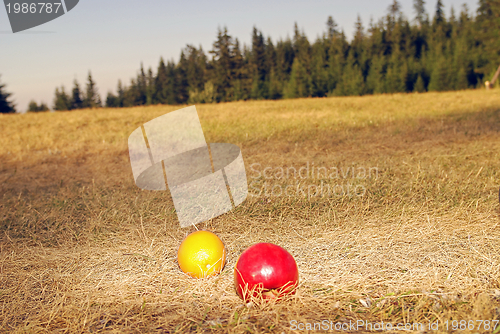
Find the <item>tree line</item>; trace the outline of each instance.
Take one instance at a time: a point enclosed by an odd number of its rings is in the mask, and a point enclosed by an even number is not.
[[[102,102],[95,83],[90,72],[89,72],[85,90],[82,91],[77,80],[75,78],[73,88],[70,94],[66,94],[64,86],[57,88],[56,87],[53,105],[53,109],[57,111],[62,111],[79,109],[90,108],[97,108],[102,107]]]
[[[150,68],[145,70],[142,65],[136,77],[127,84],[118,81],[116,92],[109,92],[104,102],[100,100],[94,81],[89,73],[85,92],[81,92],[79,83],[75,80],[72,92],[68,95],[62,87],[56,89],[53,106],[54,110],[69,110],[101,106],[112,107],[128,107],[141,105],[162,104],[208,103],[255,99],[274,99],[308,97],[343,96],[389,93],[459,90],[479,87],[493,74],[500,63],[500,0],[480,0],[475,15],[464,4],[458,14],[452,7],[447,17],[442,0],[437,0],[434,13],[430,16],[425,9],[425,0],[413,0],[414,17],[410,20],[402,14],[400,2],[394,0],[387,10],[387,14],[376,22],[372,20],[366,29],[360,17],[356,19],[354,36],[350,42],[331,16],[327,19],[325,32],[312,43],[295,23],[293,37],[274,42],[255,27],[252,33],[251,45],[240,45],[238,39],[230,35],[227,28],[219,29],[211,50],[207,53],[200,47],[189,45],[182,49],[178,61],[161,59],[155,72]]]
[[[140,68],[137,76],[126,87],[119,80],[116,93],[108,93],[105,103],[109,107],[124,107],[153,104],[176,104],[221,102],[252,99],[273,99],[307,97],[342,96],[388,93],[460,90],[482,86],[484,81],[491,77],[500,63],[500,2],[496,0],[480,0],[476,15],[471,14],[465,4],[457,14],[451,7],[450,15],[446,16],[442,1],[438,0],[432,18],[426,13],[424,0],[414,0],[414,18],[410,21],[402,14],[400,2],[394,0],[387,10],[387,14],[377,22],[370,22],[366,30],[359,15],[356,22],[354,37],[350,42],[331,16],[327,19],[325,32],[311,44],[303,32],[295,25],[292,39],[279,40],[275,43],[256,28],[253,29],[251,45],[241,47],[237,38],[233,38],[225,28],[218,31],[216,40],[207,55],[202,49],[189,45],[182,50],[178,62],[160,60],[157,70]]]
[[[82,91],[77,80],[74,81],[74,86],[70,94],[66,93],[64,86],[56,88],[53,104],[53,110],[58,111],[64,111],[87,108],[98,108],[103,106],[94,81],[90,72],[88,75],[88,80],[86,85],[86,89]],[[5,84],[0,84],[0,113],[16,113],[16,106],[10,99],[12,94],[5,91]],[[46,104],[42,102],[39,105],[36,101],[32,100],[29,104],[27,112],[41,112],[50,110]]]

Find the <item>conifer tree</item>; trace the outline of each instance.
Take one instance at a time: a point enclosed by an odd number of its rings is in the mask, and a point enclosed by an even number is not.
[[[248,67],[248,59],[245,59],[244,54],[240,48],[239,40],[236,38],[234,42],[233,53],[234,54],[233,59],[234,72],[233,75],[233,100],[245,100],[250,97],[251,85],[251,71]]]
[[[456,41],[454,45],[454,49],[451,55],[453,62],[453,70],[451,74],[452,84],[450,88],[460,90],[467,89],[469,85],[468,80],[468,76],[472,68],[471,59],[468,48],[467,43],[468,45],[466,34],[463,30],[461,37],[458,30],[460,28],[457,22],[457,28],[454,33],[454,38]]]
[[[138,99],[138,92],[136,78],[132,78],[128,86],[124,86],[123,103],[123,107],[131,107],[135,105],[135,103]]]
[[[118,107],[118,103],[117,98],[112,92],[108,92],[105,103],[105,107],[108,108],[116,108]]]
[[[187,70],[186,74],[189,88],[188,87],[188,91],[203,90],[206,79],[207,73],[207,59],[200,45],[199,49],[191,45],[187,45],[183,51],[186,58]]]
[[[166,103],[167,104],[173,105],[179,103],[177,102],[178,100],[176,94],[177,94],[176,83],[176,66],[175,62],[172,60],[167,62],[166,69],[167,76],[166,89],[167,96]]]
[[[234,71],[234,65],[233,60],[234,56],[233,49],[233,39],[228,33],[226,26],[223,30],[218,29],[217,39],[213,44],[213,48],[210,52],[213,56],[212,62],[214,71],[214,75],[213,79],[217,95],[217,101],[231,101],[234,93],[232,87]]]
[[[177,104],[176,97],[175,85],[176,75],[176,64],[172,61],[168,61],[166,65],[162,57],[160,61],[154,85],[155,89],[152,100],[154,104]]]
[[[328,74],[326,65],[326,49],[324,43],[323,45],[324,40],[318,40],[313,46],[312,54],[313,52],[311,67],[311,95],[314,97],[323,97],[327,95],[328,91]]]
[[[87,84],[86,91],[83,101],[83,107],[86,108],[97,108],[102,106],[101,103],[100,97],[97,91],[97,88],[94,81],[93,81],[91,73],[89,71]]]
[[[294,61],[292,66],[292,70],[291,74],[290,79],[285,89],[285,98],[291,98],[306,97],[310,96],[311,83],[310,78],[305,67],[297,56]]]
[[[289,97],[295,96],[296,97],[306,97],[311,95],[312,82],[311,75],[311,47],[305,33],[299,31],[297,23],[294,24],[294,35],[293,42],[294,56],[288,85],[284,86],[287,91],[285,94]]]
[[[425,1],[423,0],[414,0],[413,5],[413,6],[415,13],[415,20],[419,28],[420,28],[426,23],[427,19],[427,15],[425,7]]]
[[[396,50],[391,56],[388,66],[387,71],[385,78],[386,92],[389,93],[397,93],[406,91],[406,84],[408,72],[400,51]]]
[[[464,64],[460,64],[456,73],[455,83],[453,88],[457,90],[463,90],[468,88],[467,70]]]
[[[276,46],[276,74],[277,78],[281,83],[283,85],[288,81],[291,73],[294,57],[295,59],[295,54],[291,40],[288,38],[284,41],[279,41]]]
[[[269,98],[272,99],[279,99],[283,97],[283,82],[279,80],[279,77],[277,73],[275,68],[272,68],[269,77]]]
[[[182,104],[187,102],[189,97],[188,69],[187,58],[182,50],[179,62],[176,67],[175,72],[175,99],[177,104]]]
[[[392,20],[392,22],[396,22],[398,18],[398,17],[401,13],[401,5],[397,0],[393,0],[392,4],[389,5],[388,10],[390,17]],[[358,17],[359,19],[359,14]]]
[[[154,87],[154,77],[153,72],[151,68],[148,69],[148,74],[146,80],[146,105],[150,105],[153,103]]]
[[[295,57],[299,58],[303,66],[308,70],[309,70],[308,66],[310,65],[310,59],[311,61],[310,52],[310,45],[308,40],[304,33],[299,30],[297,23],[295,23],[294,28],[293,48],[294,50],[294,59]]]
[[[71,109],[71,104],[70,97],[66,94],[64,86],[62,86],[60,91],[59,88],[56,88],[53,109],[56,111],[66,111]]]
[[[12,94],[5,91],[5,89],[6,85],[0,82],[0,113],[15,113],[16,111],[14,103],[10,100],[10,98]]]
[[[265,72],[266,70],[265,79],[266,83],[267,87],[266,86],[267,92],[269,88],[270,76],[271,71],[276,68],[277,60],[277,56],[276,49],[272,40],[269,36],[266,41],[265,44]],[[266,95],[268,99],[269,98],[269,94],[267,93]]]
[[[442,2],[442,0],[437,0],[436,6],[436,10],[435,14],[434,19],[435,24],[439,24],[438,25],[443,23],[445,18],[444,11],[444,6]]]
[[[378,94],[386,92],[385,83],[386,61],[386,57],[382,56],[375,55],[370,61],[370,67],[369,72],[367,76],[366,83],[366,90],[368,94]]]
[[[355,60],[359,62],[361,60],[363,51],[364,51],[365,31],[360,15],[358,15],[355,23],[355,27],[354,38],[351,44],[351,47],[354,53],[353,54]]]
[[[109,91],[106,100],[106,107],[115,108],[119,108],[124,107],[125,95],[125,91],[122,85],[121,80],[118,80],[117,91],[117,96],[110,92]]]
[[[415,83],[413,91],[421,93],[426,91],[425,86],[425,84],[421,74],[418,74],[418,77],[416,83]]]
[[[447,64],[446,57],[441,53],[436,56],[434,65],[432,69],[430,80],[428,88],[429,91],[443,91],[448,90],[448,81]]]
[[[147,102],[147,79],[142,62],[141,64],[140,71],[137,77],[137,93],[136,100],[134,104],[135,105],[145,105]]]
[[[70,104],[70,108],[71,110],[76,109],[81,109],[83,105],[82,95],[80,89],[79,85],[76,79],[74,81],[74,87],[72,91],[72,94]]]
[[[124,94],[125,96],[124,87],[123,89],[121,80],[118,81],[117,94],[117,107],[123,107],[124,105]]]
[[[267,98],[268,96],[266,81],[268,73],[267,74],[268,70],[266,62],[266,47],[262,33],[263,32],[258,31],[256,27],[254,27],[252,37],[252,61],[254,68],[253,82],[252,89],[252,98],[256,99],[260,99]]]
[[[169,80],[166,66],[162,57],[160,60],[155,81],[155,92],[153,98],[154,104],[166,104],[168,99],[169,92],[168,91]]]
[[[346,64],[343,69],[342,75],[340,81],[335,90],[335,95],[344,96],[357,96],[365,94],[365,86],[363,74],[360,67],[355,58],[354,53],[351,48],[346,61]]]
[[[330,40],[337,36],[338,36],[339,32],[337,29],[338,27],[337,23],[334,20],[332,16],[329,16],[326,23],[327,27],[327,38]]]
[[[334,37],[330,44],[328,52],[328,92],[332,94],[334,90],[336,90],[338,85],[341,80],[343,71],[345,66],[347,54],[348,54],[349,46],[345,35],[342,30],[338,37]]]

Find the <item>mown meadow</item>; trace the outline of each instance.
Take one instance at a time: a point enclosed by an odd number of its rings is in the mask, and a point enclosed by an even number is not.
[[[207,142],[234,143],[241,148],[247,171],[249,196],[237,209],[196,226],[216,233],[224,242],[229,258],[220,276],[198,280],[190,278],[179,270],[175,253],[184,237],[197,228],[180,228],[169,192],[143,191],[134,184],[127,148],[128,135],[143,123],[183,106],[157,106],[111,109],[84,109],[79,111],[0,116],[0,331],[23,333],[52,332],[277,332],[292,332],[298,324],[366,322],[439,324],[439,331],[445,332],[445,320],[452,330],[452,320],[474,320],[473,332],[491,332],[476,320],[500,320],[500,243],[499,212],[500,160],[500,89],[455,92],[296,99],[273,101],[249,101],[196,105]],[[285,248],[297,259],[301,282],[296,294],[280,302],[243,304],[233,289],[233,268],[242,251],[256,242],[272,242]]]

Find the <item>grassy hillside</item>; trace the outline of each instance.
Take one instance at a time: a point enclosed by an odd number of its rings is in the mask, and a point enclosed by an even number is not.
[[[256,101],[197,106],[207,142],[235,143],[242,149],[251,193],[238,209],[196,226],[217,233],[226,245],[229,260],[220,276],[203,280],[190,279],[177,269],[176,252],[181,240],[195,228],[180,229],[169,193],[142,191],[134,184],[128,156],[127,140],[130,133],[143,123],[181,107],[159,106],[0,116],[0,332],[90,331],[113,330],[119,332],[174,331],[290,332],[297,323],[365,321],[391,323],[427,323],[439,321],[439,330],[446,330],[444,321],[461,320],[491,320],[500,318],[500,242],[498,189],[500,184],[500,90],[272,101]],[[273,242],[286,248],[298,262],[301,283],[297,294],[280,304],[244,305],[233,290],[233,268],[242,250],[257,242]]]

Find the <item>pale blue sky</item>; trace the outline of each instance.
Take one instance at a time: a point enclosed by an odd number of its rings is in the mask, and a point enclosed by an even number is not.
[[[230,35],[239,39],[241,44],[250,44],[252,29],[254,25],[273,41],[293,35],[293,26],[295,21],[312,42],[325,31],[325,22],[330,14],[350,38],[353,33],[354,23],[359,13],[366,28],[372,16],[376,21],[387,13],[387,9],[392,0],[311,0],[307,1],[287,0],[272,1],[268,0],[239,1],[219,0],[209,1],[189,0],[185,1],[131,0],[81,0],[72,11],[55,20],[23,32],[12,34],[5,8],[0,6],[0,79],[11,93],[19,111],[25,111],[30,100],[43,101],[52,107],[55,87],[64,85],[69,93],[75,78],[83,85],[90,69],[103,101],[109,90],[115,91],[118,79],[127,84],[136,75],[142,61],[146,69],[151,66],[155,72],[160,58],[178,60],[181,48],[188,44],[201,45],[206,52],[211,49],[218,27],[227,26]],[[463,3],[467,3],[470,11],[475,13],[478,0],[443,0],[448,17],[452,5],[458,14]],[[404,14],[413,19],[412,0],[400,0]],[[436,0],[427,2],[428,13],[434,13]]]

